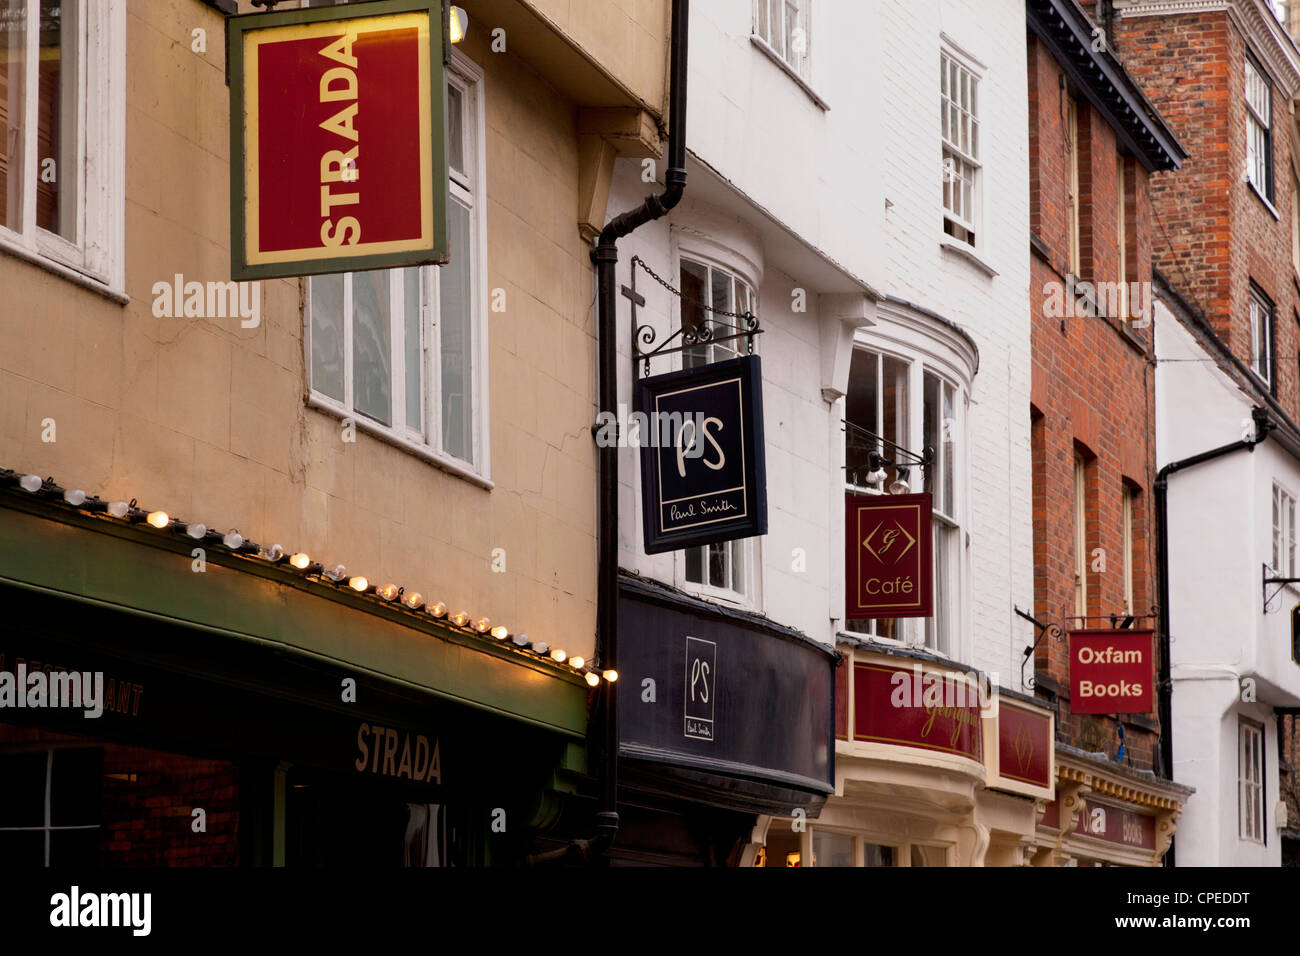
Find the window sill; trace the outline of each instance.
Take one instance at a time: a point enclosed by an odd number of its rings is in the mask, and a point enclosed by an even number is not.
[[[688,581],[683,581],[679,587],[686,594],[698,600],[724,606],[732,609],[750,613],[761,614],[762,610],[758,605],[743,595],[734,591]]]
[[[1121,319],[1118,322],[1118,328],[1122,337],[1130,347],[1134,349],[1139,355],[1147,356],[1147,346],[1145,341],[1138,333],[1134,327],[1132,321]],[[1148,321],[1145,327],[1149,327],[1151,323]]]
[[[1272,202],[1258,189],[1253,180],[1248,180],[1247,184],[1256,197],[1265,207],[1270,212],[1274,219],[1280,221],[1280,215]]]
[[[977,251],[966,244],[945,236],[940,242],[941,247],[945,252],[956,256],[965,260],[982,272],[989,278],[996,278],[999,274]]]
[[[7,253],[100,295],[119,305],[126,305],[132,300],[125,290],[113,288],[103,281],[79,271],[45,255],[16,240],[11,235],[0,229],[0,252]]]
[[[331,402],[323,400],[313,393],[308,396],[308,406],[338,419],[351,419],[361,431],[426,461],[447,472],[489,491],[496,487],[490,478],[480,474],[465,462],[433,449],[402,438],[374,423],[360,413],[348,413]]]
[[[826,113],[830,108],[827,103],[799,73],[784,60],[766,41],[756,34],[750,34],[751,43],[755,46],[793,80],[817,107]]]

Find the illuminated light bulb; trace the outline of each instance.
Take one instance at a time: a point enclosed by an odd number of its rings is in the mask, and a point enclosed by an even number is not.
[[[222,541],[223,545],[232,551],[236,551],[241,548],[244,542],[244,538],[236,531],[232,530],[223,536]]]
[[[429,614],[437,618],[443,617],[447,614],[448,610],[447,606],[441,602],[436,602],[429,606],[428,609]]]
[[[71,489],[65,491],[63,497],[66,503],[75,507],[79,507],[84,504],[87,496],[83,490],[79,489]]]
[[[398,593],[398,589],[396,585],[390,583],[383,586],[377,590],[377,594],[384,600],[390,602],[396,598]]]
[[[535,653],[544,656],[549,652],[549,645],[545,642],[533,642],[530,649]]]
[[[300,552],[292,555],[289,559],[289,563],[295,568],[299,570],[305,570],[310,564],[310,559],[307,554]]]
[[[585,664],[585,660],[580,656],[576,656],[569,659],[570,666],[577,670],[581,670]]]
[[[558,663],[562,663],[566,660],[567,656],[566,652],[562,649],[557,648],[550,651],[550,657]]]
[[[503,640],[509,636],[509,631],[505,626],[497,625],[491,629],[491,636],[499,640]]]
[[[201,539],[206,535],[207,529],[205,525],[201,523],[192,523],[187,525],[185,530],[187,535],[194,539]]]
[[[448,34],[451,44],[457,44],[463,40],[467,30],[468,20],[466,12],[460,6],[451,6],[449,12]]]
[[[608,669],[603,672],[602,676],[607,682],[613,683],[618,680],[618,674],[616,670]]]
[[[417,610],[422,607],[424,603],[422,595],[417,592],[412,592],[404,596],[403,603],[409,608],[413,610]]]
[[[590,672],[585,675],[586,682],[592,687],[596,687],[600,683],[600,679],[594,672]]]
[[[112,516],[118,518],[125,518],[129,510],[129,505],[124,501],[111,501],[106,510]]]
[[[488,632],[490,625],[489,619],[485,618],[479,618],[474,625],[475,629],[481,633],[485,633]]]
[[[24,490],[30,493],[34,493],[40,490],[43,485],[43,481],[39,476],[29,474],[21,477],[19,483]]]
[[[469,622],[470,618],[469,613],[463,612],[458,612],[451,617],[452,622],[459,626],[464,626]]]
[[[351,588],[359,592],[363,592],[367,590],[369,584],[366,578],[361,576],[355,576],[349,579],[348,584]]]
[[[160,511],[153,511],[148,514],[146,520],[153,527],[159,529],[165,528],[168,524],[170,519],[166,512]]]
[[[343,580],[347,575],[347,570],[344,565],[338,564],[325,573],[325,576],[336,583]]]

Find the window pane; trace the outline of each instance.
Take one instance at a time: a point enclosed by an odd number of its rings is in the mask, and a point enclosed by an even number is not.
[[[0,831],[0,860],[4,860],[9,869],[45,867],[46,863],[45,850],[45,832],[41,830],[33,831]]]
[[[421,292],[421,270],[417,268],[405,268],[403,272],[403,298],[406,402],[405,407],[405,422],[407,427],[423,434],[423,364]]]
[[[311,384],[313,389],[340,402],[344,402],[344,334],[343,313],[344,277],[341,273],[314,277],[310,281],[311,358]]]
[[[908,402],[907,389],[908,363],[901,360],[886,356],[883,360],[883,376],[884,380],[883,399],[883,437],[903,447],[909,447],[908,426]],[[896,468],[887,469],[888,475],[885,488],[898,477]]]
[[[943,473],[943,487],[942,506],[944,513],[950,516],[955,515],[955,458],[954,435],[955,428],[954,405],[954,389],[944,384],[942,417],[940,428],[942,447]]]
[[[354,409],[383,424],[391,424],[392,408],[391,384],[390,285],[390,272],[385,271],[353,273],[352,278]]]
[[[102,830],[98,827],[91,829],[57,830],[50,833],[50,867],[74,867],[87,868],[96,867],[99,862],[100,843]]]
[[[37,149],[40,169],[37,178],[37,224],[42,228],[56,233],[71,241],[77,241],[76,202],[75,185],[77,178],[76,138],[78,126],[77,102],[78,3],[74,0],[40,0],[40,57],[38,86]]]
[[[699,329],[707,319],[708,313],[702,306],[709,302],[708,287],[708,270],[706,266],[682,258],[680,268],[680,299],[681,321],[683,332],[693,332]],[[708,360],[708,346],[697,346],[683,350],[683,368],[689,368],[705,364]]]
[[[103,772],[103,750],[95,749],[55,750],[50,786],[51,826],[75,826],[100,823],[100,788]]]
[[[697,547],[686,550],[686,580],[691,583],[704,584],[703,573],[703,566],[706,548]]]
[[[746,594],[745,571],[746,543],[743,539],[729,542],[727,546],[730,552],[731,575],[732,579],[731,589],[738,594]]]
[[[46,783],[48,754],[45,750],[32,753],[9,754],[0,756],[0,780],[3,784],[0,788],[0,828],[42,826],[45,822],[44,798]]]
[[[922,444],[923,448],[933,447],[937,455],[943,454],[939,441],[939,397],[940,385],[938,379],[928,373],[924,375],[923,394],[923,427]],[[924,470],[924,491],[936,496],[934,503],[936,508],[940,504],[935,485],[939,461],[936,457],[935,465]]]
[[[454,85],[448,84],[447,90],[448,102],[448,161],[451,168],[463,174],[466,170],[464,140],[464,93]]]
[[[813,834],[813,854],[815,867],[850,867],[854,866],[853,851],[853,840],[851,836],[814,829]]]
[[[441,369],[442,447],[448,453],[467,462],[472,459],[473,376],[472,371],[472,308],[471,267],[473,254],[469,209],[454,199],[449,206],[449,235],[451,246],[451,261],[440,269],[440,301],[439,310]]]
[[[727,589],[729,577],[728,573],[727,548],[726,543],[719,545],[708,545],[709,559],[709,582],[710,586]]]
[[[878,384],[878,354],[855,348],[851,358],[850,374],[845,406],[845,414],[847,422],[874,433],[880,433],[877,418]],[[846,435],[846,482],[864,486],[869,469],[868,457],[871,450],[880,451],[879,444],[870,445],[865,438],[848,429]]]
[[[946,853],[943,847],[924,846],[914,844],[911,849],[911,866],[916,867],[943,867],[946,863]]]
[[[21,228],[22,141],[25,62],[25,0],[0,0],[0,224],[16,231]]]
[[[864,845],[864,864],[869,867],[891,867],[895,865],[895,859],[896,851],[894,847],[868,843]]]

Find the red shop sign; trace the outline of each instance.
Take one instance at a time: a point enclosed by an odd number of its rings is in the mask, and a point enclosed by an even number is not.
[[[1154,675],[1153,630],[1078,630],[1069,632],[1070,662],[1071,712],[1078,714],[1116,714],[1131,713],[1150,714],[1154,709]]]
[[[442,4],[437,0],[381,0],[369,3],[231,17],[228,21],[228,62],[230,66],[232,278],[242,280],[447,262],[448,181],[445,126]]]
[[[983,743],[981,711],[977,687],[960,676],[926,672],[923,677],[938,681],[938,699],[927,701],[924,690],[929,684],[916,669],[908,667],[893,667],[862,662],[854,664],[854,713],[853,736],[855,741],[874,742],[947,753],[983,761]]]
[[[931,494],[924,493],[909,495],[846,495],[845,537],[846,541],[846,618],[867,618],[930,617],[933,612],[933,573],[931,517]]]

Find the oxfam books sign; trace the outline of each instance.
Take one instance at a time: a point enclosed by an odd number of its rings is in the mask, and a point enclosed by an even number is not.
[[[1154,679],[1153,632],[1149,630],[1077,630],[1069,632],[1070,662],[1071,712],[1078,714],[1094,714],[1151,713],[1154,709]]]
[[[245,280],[448,262],[446,217],[448,200],[445,118],[444,35],[441,0],[380,0],[367,3],[231,17],[228,21],[228,60],[230,77],[232,278]]]
[[[646,553],[656,553],[766,534],[767,522],[760,360],[756,355],[642,379],[637,385],[637,406],[648,424],[641,440],[643,527]]]

